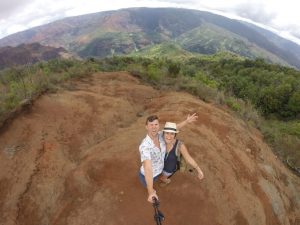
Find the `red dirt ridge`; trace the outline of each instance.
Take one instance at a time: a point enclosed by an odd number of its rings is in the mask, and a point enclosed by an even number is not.
[[[45,94],[35,101],[30,110],[21,114],[2,130],[0,137],[0,224],[5,225],[114,225],[118,224],[139,225],[155,225],[153,206],[146,201],[147,194],[137,177],[140,164],[138,147],[146,132],[144,124],[147,116],[155,113],[160,117],[161,127],[166,121],[181,122],[190,113],[196,112],[199,116],[198,121],[185,127],[178,135],[185,143],[205,174],[204,180],[200,181],[190,172],[179,172],[172,177],[172,182],[166,187],[155,186],[161,200],[160,209],[166,217],[163,225],[300,225],[300,180],[284,166],[267,145],[258,131],[219,107],[206,103],[191,95],[181,92],[159,91],[143,84],[135,78],[124,72],[117,73],[98,73],[86,78],[66,83],[65,88],[56,93]]]

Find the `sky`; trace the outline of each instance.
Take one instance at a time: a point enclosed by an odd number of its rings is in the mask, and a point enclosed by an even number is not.
[[[235,0],[125,0],[111,0],[107,1],[99,0],[12,0],[0,0],[0,39],[11,34],[60,19],[67,17],[109,10],[115,10],[123,8],[138,7],[171,7],[184,8],[208,11],[235,19],[244,20],[268,29],[278,34],[299,44],[300,46],[300,13],[297,5],[297,1],[291,0]]]

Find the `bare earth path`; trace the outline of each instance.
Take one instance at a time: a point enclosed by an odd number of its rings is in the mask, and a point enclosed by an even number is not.
[[[261,134],[255,129],[247,127],[245,123],[233,117],[226,111],[204,102],[186,93],[159,91],[142,84],[127,73],[99,73],[87,78],[66,83],[66,89],[54,94],[47,94],[41,97],[35,102],[30,111],[19,116],[0,133],[0,225],[114,225],[118,224],[139,225],[155,224],[152,205],[146,202],[146,191],[139,182],[137,175],[140,164],[139,159],[138,146],[145,134],[144,121],[149,114],[156,114],[160,117],[161,127],[167,121],[181,122],[188,113],[197,112],[199,118],[197,122],[184,128],[179,136],[187,145],[193,157],[197,160],[204,172],[206,178],[201,182],[191,173],[178,173],[172,177],[172,183],[165,187],[156,186],[161,202],[160,208],[166,216],[165,225],[285,225],[300,225],[300,179],[287,170],[273,154],[270,148],[263,142]]]

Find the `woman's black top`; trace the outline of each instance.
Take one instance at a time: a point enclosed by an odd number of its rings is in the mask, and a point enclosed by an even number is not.
[[[163,170],[169,173],[174,173],[176,171],[177,167],[177,160],[176,151],[176,147],[178,143],[178,141],[177,139],[172,149],[168,152],[167,151],[165,156],[164,163],[164,168]]]

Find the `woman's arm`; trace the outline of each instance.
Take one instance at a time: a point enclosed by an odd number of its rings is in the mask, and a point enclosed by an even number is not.
[[[177,125],[177,130],[180,130],[181,128],[189,123],[191,123],[197,120],[198,117],[196,113],[195,113],[191,115],[189,114],[187,118],[187,119],[178,124]]]
[[[198,165],[195,161],[191,156],[188,151],[185,145],[182,143],[180,147],[180,152],[184,158],[187,162],[188,163],[195,169],[197,170],[198,176],[198,177],[200,180],[204,178],[204,175],[202,171]]]

